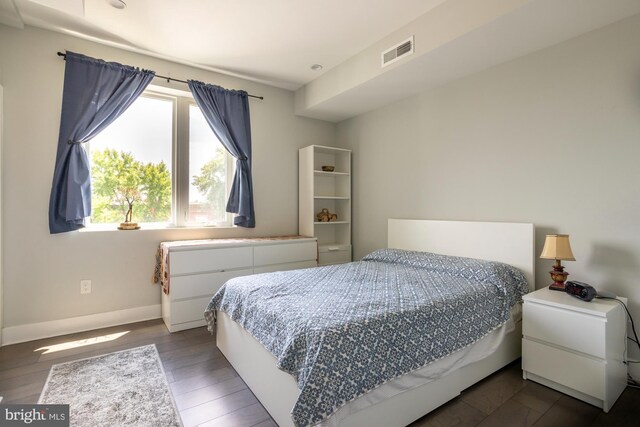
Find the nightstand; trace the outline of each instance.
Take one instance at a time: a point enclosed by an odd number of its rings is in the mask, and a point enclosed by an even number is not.
[[[626,311],[617,301],[596,299],[586,303],[563,292],[554,291],[544,288],[524,296],[523,317],[522,361],[523,377],[554,389],[601,408],[607,413],[627,385],[627,368],[623,361],[626,356]],[[618,298],[626,304],[626,298]]]

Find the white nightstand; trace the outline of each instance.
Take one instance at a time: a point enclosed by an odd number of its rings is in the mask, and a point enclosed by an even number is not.
[[[599,407],[608,412],[627,385],[627,368],[623,361],[626,356],[626,311],[617,301],[596,299],[590,302],[585,302],[564,293],[544,288],[524,296],[522,358],[523,377],[539,383]],[[626,304],[626,298],[618,298]]]

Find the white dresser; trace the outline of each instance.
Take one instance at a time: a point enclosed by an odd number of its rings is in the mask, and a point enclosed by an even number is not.
[[[627,368],[623,361],[626,356],[626,312],[620,303],[611,300],[595,299],[590,302],[582,301],[563,292],[554,291],[544,288],[524,296],[522,365],[524,378],[537,382],[599,407],[608,412],[627,385]],[[626,298],[618,298],[622,301],[626,303]]]
[[[215,292],[229,279],[241,276],[276,271],[313,267],[317,266],[318,251],[316,238],[294,237],[277,238],[237,239],[219,239],[167,242],[161,243],[163,260],[169,281],[162,286],[169,291],[162,294],[162,317],[169,331],[173,332],[206,325],[203,315],[205,309]]]

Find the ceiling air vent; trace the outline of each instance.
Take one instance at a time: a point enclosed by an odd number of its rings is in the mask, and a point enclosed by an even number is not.
[[[396,45],[385,51],[381,53],[382,61],[382,67],[384,67],[402,58],[401,57],[409,55],[414,53],[414,36],[412,36],[404,41]]]

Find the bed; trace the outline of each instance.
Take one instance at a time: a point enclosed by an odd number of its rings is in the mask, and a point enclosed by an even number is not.
[[[268,336],[260,333],[260,327],[287,328],[290,321],[299,315],[289,315],[284,325],[278,325],[277,320],[253,323],[252,335],[223,311],[215,311],[217,345],[256,396],[280,426],[302,425],[343,426],[405,426],[453,398],[466,388],[519,357],[521,333],[517,303],[500,323],[477,336],[453,344],[455,351],[445,357],[436,357],[427,364],[415,366],[411,371],[394,373],[385,382],[361,385],[348,375],[358,369],[357,364],[344,369],[333,377],[319,375],[332,361],[344,368],[344,351],[357,352],[360,344],[348,347],[351,337],[342,338],[335,330],[342,328],[341,323],[331,323],[332,329],[320,338],[321,346],[337,349],[335,357],[317,357],[317,367],[309,368],[288,363],[309,354],[325,354],[316,349],[314,335],[304,337],[299,342],[288,342],[286,347],[294,349],[284,357],[274,358],[273,343]],[[534,228],[531,224],[405,220],[390,219],[388,223],[388,247],[404,251],[386,250],[371,254],[371,259],[331,269],[325,267],[306,272],[288,273],[287,280],[321,280],[321,275],[334,276],[378,274],[397,276],[397,270],[413,269],[415,262],[440,265],[443,255],[496,261],[516,267],[521,272],[520,287],[532,289],[534,272]],[[412,328],[388,339],[390,345],[371,352],[372,361],[380,354],[394,354],[393,359],[424,360],[417,357],[405,357],[393,347],[393,337],[407,334],[409,343],[420,342]],[[253,276],[246,283],[234,286],[238,292],[252,293],[258,296],[249,306],[269,299],[260,286],[251,288],[251,281],[279,279],[274,277]],[[464,271],[469,271],[470,264],[474,275],[485,272],[485,263],[463,260]],[[305,412],[310,403],[316,400],[329,407],[315,412],[332,414],[319,416]],[[252,310],[244,308],[240,311],[228,310],[238,322],[248,325],[244,315]],[[327,384],[327,391],[317,383],[303,384],[300,379],[313,378],[313,374]],[[402,325],[404,320],[394,313],[384,317],[392,325]],[[478,292],[496,292],[493,285],[479,285]],[[430,342],[449,342],[450,331]],[[421,346],[407,347],[421,356],[427,351]],[[401,265],[385,264],[389,257],[399,257]],[[484,316],[470,324],[483,323],[482,318],[499,319],[497,314]],[[442,255],[424,255],[405,251],[424,251]],[[298,379],[278,368],[278,364],[296,375]],[[314,310],[313,305],[303,306],[300,312]],[[454,278],[454,283],[446,288],[455,291],[458,278]],[[350,276],[346,276],[349,289],[354,289]],[[301,291],[314,288],[300,283]],[[336,383],[335,378],[344,378],[344,384]],[[483,300],[474,293],[475,304]],[[484,304],[486,310],[493,310],[492,304]],[[400,276],[400,285],[405,286],[404,276]],[[400,299],[402,304],[411,304],[410,300]],[[321,323],[327,306],[317,321]],[[413,316],[418,310],[405,310]],[[466,309],[462,302],[455,307]],[[340,306],[340,299],[331,303]],[[325,393],[320,398],[313,393]],[[232,295],[226,299],[238,299]],[[443,311],[443,317],[451,314]],[[449,321],[437,324],[449,325]],[[382,369],[391,369],[386,364]]]

